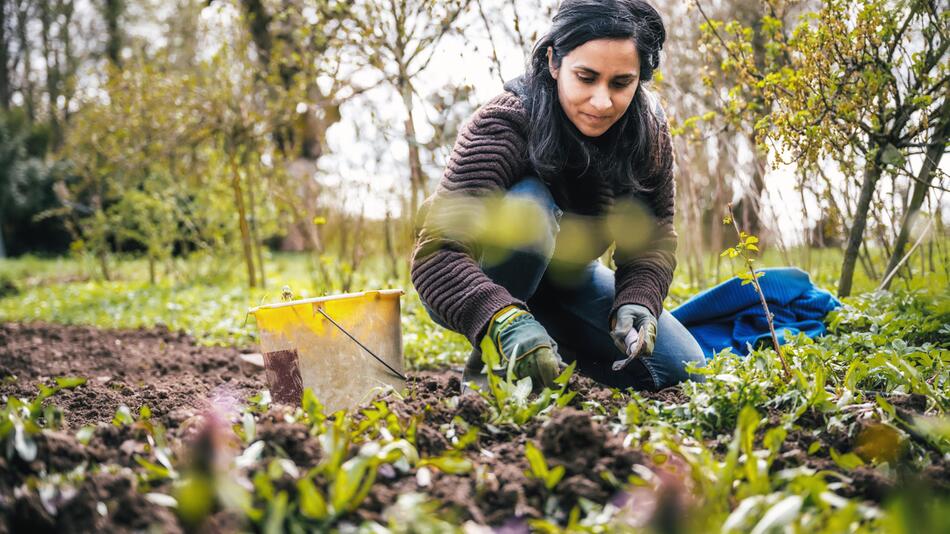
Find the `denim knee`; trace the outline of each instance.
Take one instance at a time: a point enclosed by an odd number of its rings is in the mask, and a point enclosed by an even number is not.
[[[652,356],[644,360],[655,380],[657,389],[673,386],[687,380],[702,381],[702,375],[690,375],[686,369],[686,365],[693,364],[702,367],[705,363],[705,358],[701,348],[698,343],[688,330],[667,311],[663,311],[658,321],[656,346]]]
[[[493,247],[485,247],[479,260],[480,267],[494,282],[504,287],[515,297],[526,301],[535,293],[553,255],[562,212],[555,202],[547,186],[537,178],[528,176],[515,183],[505,194],[505,200],[522,202],[526,201],[540,210],[538,218],[533,214],[525,214],[525,218],[532,223],[512,219],[509,224],[538,224],[539,227],[527,233],[531,240],[514,245],[500,244]]]
[[[563,212],[557,205],[548,187],[539,178],[532,176],[525,176],[511,187],[505,195],[505,199],[528,200],[540,208],[541,213],[539,239],[528,248],[540,255],[550,258],[554,250],[557,235],[559,231],[559,222]]]

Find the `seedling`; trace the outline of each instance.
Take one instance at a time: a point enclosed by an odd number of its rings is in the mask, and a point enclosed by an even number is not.
[[[552,491],[564,476],[565,472],[564,466],[549,467],[542,451],[535,446],[530,440],[525,444],[525,454],[529,464],[530,470],[524,472],[526,476],[540,480],[548,491]]]
[[[750,235],[740,230],[733,213],[732,204],[727,203],[729,215],[723,219],[723,224],[732,224],[738,237],[737,246],[726,249],[721,253],[722,257],[736,258],[741,256],[749,273],[740,272],[739,277],[742,281],[742,285],[752,284],[759,296],[761,305],[765,313],[774,348],[781,362],[787,379],[791,379],[791,373],[785,358],[774,328],[773,316],[770,311],[758,279],[766,273],[756,272],[753,265],[755,260],[754,255],[759,250],[756,244],[759,240],[756,236]]]
[[[51,404],[43,404],[47,399],[64,389],[71,389],[86,383],[86,379],[77,377],[56,377],[56,386],[49,387],[42,384],[38,385],[39,393],[31,402],[12,396],[0,408],[0,444],[5,444],[5,451],[7,458],[12,459],[15,454],[27,462],[32,462],[37,456],[37,446],[33,437],[46,428],[56,429],[62,420],[62,413],[59,408]]]
[[[494,411],[493,423],[511,422],[518,425],[522,425],[538,414],[554,405],[562,407],[568,404],[577,392],[567,391],[567,387],[577,362],[572,362],[554,381],[562,387],[556,391],[545,387],[535,398],[529,398],[533,388],[531,377],[516,379],[514,372],[514,359],[509,359],[504,379],[489,370],[500,367],[499,355],[494,351],[485,351],[482,356],[486,361],[488,391],[479,391]]]

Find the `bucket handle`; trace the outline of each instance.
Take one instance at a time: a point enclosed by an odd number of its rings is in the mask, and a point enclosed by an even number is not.
[[[383,360],[351,334],[343,327],[334,320],[319,306],[314,306],[314,309],[322,315],[347,336],[395,375],[404,381],[407,380],[406,376],[396,370]]]

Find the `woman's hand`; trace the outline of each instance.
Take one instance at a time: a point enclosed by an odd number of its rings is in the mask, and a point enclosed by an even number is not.
[[[618,308],[615,318],[615,322],[611,335],[617,347],[631,358],[639,356],[647,357],[652,355],[655,345],[657,320],[649,310],[642,305],[626,304]]]
[[[514,373],[517,379],[531,377],[534,389],[545,387],[553,389],[557,386],[554,380],[560,372],[560,360],[556,351],[556,344],[543,327],[530,313],[515,306],[509,306],[495,314],[481,343],[482,352],[493,350],[497,352],[502,366],[506,369],[510,360],[514,358]]]

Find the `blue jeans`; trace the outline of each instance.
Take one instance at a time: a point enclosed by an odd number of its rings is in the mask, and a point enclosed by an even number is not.
[[[577,371],[601,383],[612,387],[656,390],[671,386],[688,379],[702,379],[685,372],[685,365],[690,362],[705,363],[702,349],[685,327],[666,310],[658,318],[656,343],[652,356],[637,358],[622,371],[616,372],[611,369],[612,362],[627,357],[615,344],[610,334],[609,315],[614,300],[615,286],[614,272],[596,260],[571,272],[567,284],[563,272],[553,277],[549,269],[557,240],[562,211],[556,204],[547,187],[536,177],[525,177],[509,190],[505,196],[539,203],[545,215],[545,227],[538,242],[508,252],[500,263],[492,264],[480,261],[483,270],[494,282],[503,286],[515,297],[526,302],[532,313],[558,345],[558,352],[566,362],[577,361]],[[446,326],[440,317],[426,308],[434,322]]]

